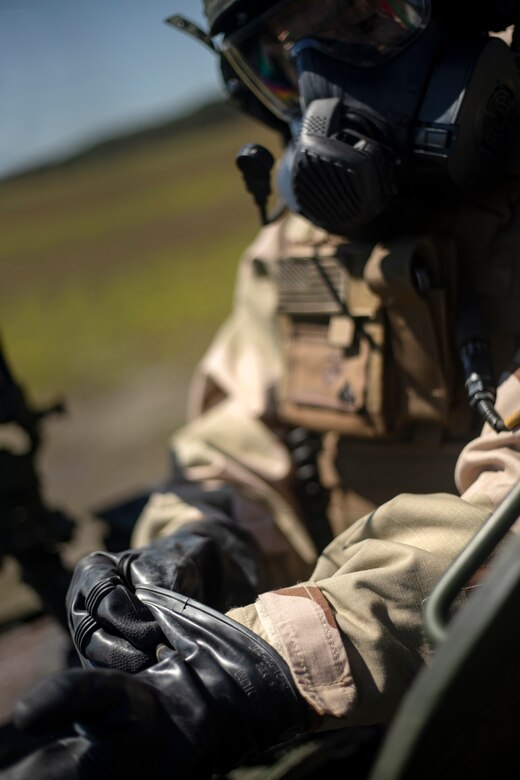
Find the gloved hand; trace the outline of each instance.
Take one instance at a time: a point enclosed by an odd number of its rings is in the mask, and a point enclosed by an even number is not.
[[[67,596],[67,609],[72,638],[84,665],[104,666],[134,673],[142,670],[155,661],[155,648],[162,639],[160,630],[149,612],[135,596],[135,588],[140,585],[152,585],[187,595],[222,611],[254,601],[257,594],[266,588],[261,555],[252,537],[219,510],[208,506],[208,520],[193,521],[169,536],[157,539],[149,546],[116,554],[104,552],[93,553],[87,556],[76,566]]]
[[[83,780],[121,777],[142,779],[144,772],[154,771],[176,779],[204,780],[214,773],[223,773],[272,746],[285,742],[308,728],[309,710],[297,690],[287,665],[274,649],[255,634],[226,616],[184,597],[154,589],[138,588],[139,593],[158,621],[171,647],[160,645],[158,652],[158,662],[147,670],[134,676],[111,670],[71,670],[63,672],[41,683],[20,701],[15,709],[14,719],[18,727],[37,733],[61,729],[75,722],[78,736],[56,741],[0,775],[1,780]]]
[[[0,773],[1,780],[14,780],[20,778],[50,780],[81,780],[88,778],[138,777],[137,771],[156,766],[160,769],[164,751],[166,716],[161,703],[161,694],[150,686],[125,673],[111,670],[88,671],[80,670],[68,670],[42,680],[18,702],[14,711],[13,720],[18,729],[41,738],[49,734],[49,742],[19,762]],[[53,739],[55,733],[66,733],[65,737]]]

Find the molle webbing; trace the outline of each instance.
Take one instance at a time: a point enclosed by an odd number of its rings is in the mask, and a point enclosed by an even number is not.
[[[279,392],[279,412],[285,421],[317,430],[330,430],[361,437],[388,437],[404,428],[424,423],[444,427],[450,425],[454,403],[454,357],[450,339],[455,292],[456,264],[452,245],[422,238],[375,246],[343,244],[316,246],[310,256],[308,246],[304,255],[288,254],[277,262],[278,307],[285,353],[285,372]]]

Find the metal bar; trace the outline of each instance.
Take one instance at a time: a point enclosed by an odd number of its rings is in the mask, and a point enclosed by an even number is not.
[[[434,648],[446,639],[449,610],[451,605],[461,590],[471,577],[486,560],[520,515],[520,481],[492,514],[461,552],[438,582],[426,603],[424,614],[424,624],[426,633]]]

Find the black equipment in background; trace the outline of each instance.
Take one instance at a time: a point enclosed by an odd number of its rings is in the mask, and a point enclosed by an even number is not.
[[[37,593],[45,611],[51,614],[67,630],[65,598],[71,574],[64,565],[60,555],[59,546],[71,539],[75,524],[73,520],[61,511],[48,506],[43,496],[36,463],[41,441],[41,423],[46,416],[65,412],[62,402],[43,409],[35,409],[28,403],[22,388],[11,372],[0,341],[0,565],[5,555],[9,555],[20,564],[22,580]],[[2,435],[10,427],[14,428],[18,445],[12,447],[3,440],[8,438]]]

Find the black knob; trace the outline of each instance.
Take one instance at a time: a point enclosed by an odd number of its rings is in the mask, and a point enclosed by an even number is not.
[[[242,147],[238,153],[236,159],[236,164],[243,174],[245,179],[251,178],[256,179],[268,179],[274,164],[274,157],[266,148],[259,145],[250,143]]]
[[[267,200],[271,193],[270,177],[274,162],[274,157],[266,148],[256,144],[247,144],[241,148],[236,158],[236,163],[243,176],[248,191],[252,194],[257,205],[259,207],[263,224],[267,224],[266,208]]]

